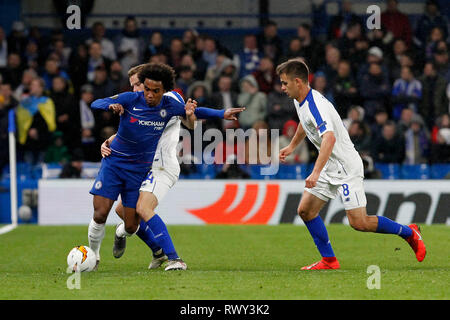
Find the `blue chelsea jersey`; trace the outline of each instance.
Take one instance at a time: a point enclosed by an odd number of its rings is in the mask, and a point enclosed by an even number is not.
[[[126,92],[111,97],[97,100],[92,103],[91,107],[95,109],[109,110],[109,105],[116,103],[120,104],[124,107],[124,112],[120,118],[120,122],[117,134],[110,147],[112,152],[110,156],[106,158],[111,164],[116,165],[129,170],[136,171],[148,170],[151,166],[156,149],[160,138],[169,120],[174,116],[185,116],[185,105],[170,95],[164,95],[160,103],[156,106],[150,106],[146,103],[143,92]]]

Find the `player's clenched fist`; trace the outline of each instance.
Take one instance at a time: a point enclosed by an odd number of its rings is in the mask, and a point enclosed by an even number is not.
[[[185,106],[186,116],[190,116],[194,114],[195,110],[195,109],[197,106],[197,101],[193,100],[190,97],[187,101]]]
[[[305,187],[310,188],[314,188],[316,186],[319,176],[319,174],[318,174],[313,171],[307,178],[305,181]]]
[[[115,104],[111,104],[109,105],[109,109],[113,111],[115,114],[119,114],[120,117],[124,112],[124,109],[122,105],[117,103]]]
[[[286,157],[290,155],[293,151],[293,149],[289,146],[286,147],[281,149],[279,153],[279,160],[283,163],[287,162],[286,161]]]

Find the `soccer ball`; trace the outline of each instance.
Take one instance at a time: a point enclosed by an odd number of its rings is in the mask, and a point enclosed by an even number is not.
[[[88,272],[92,271],[95,267],[96,263],[96,256],[93,250],[86,246],[77,246],[72,249],[67,256],[67,260],[68,268],[74,272]]]

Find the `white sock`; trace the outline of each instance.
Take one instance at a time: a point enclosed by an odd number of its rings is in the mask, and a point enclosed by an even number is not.
[[[99,224],[97,223],[92,219],[89,225],[88,232],[89,243],[89,247],[95,252],[97,259],[98,260],[100,260],[100,251],[101,243],[104,237],[105,233],[105,224]]]
[[[116,236],[119,237],[129,237],[136,233],[139,230],[139,225],[138,227],[136,231],[136,232],[132,233],[133,234],[128,233],[125,229],[124,223],[123,222],[119,224],[116,229]]]

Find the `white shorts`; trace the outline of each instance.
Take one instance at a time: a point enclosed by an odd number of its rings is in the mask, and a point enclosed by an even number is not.
[[[176,182],[178,180],[178,176],[173,175],[163,168],[156,168],[150,170],[146,178],[142,183],[140,188],[140,192],[149,192],[153,193],[156,197],[160,204],[167,193]]]
[[[321,174],[314,188],[305,188],[305,190],[317,197],[327,202],[331,199],[333,199],[339,194],[344,205],[345,211],[362,207],[366,207],[367,202],[363,184],[363,177],[356,176],[343,179],[338,183],[333,179],[329,179],[326,174]]]

